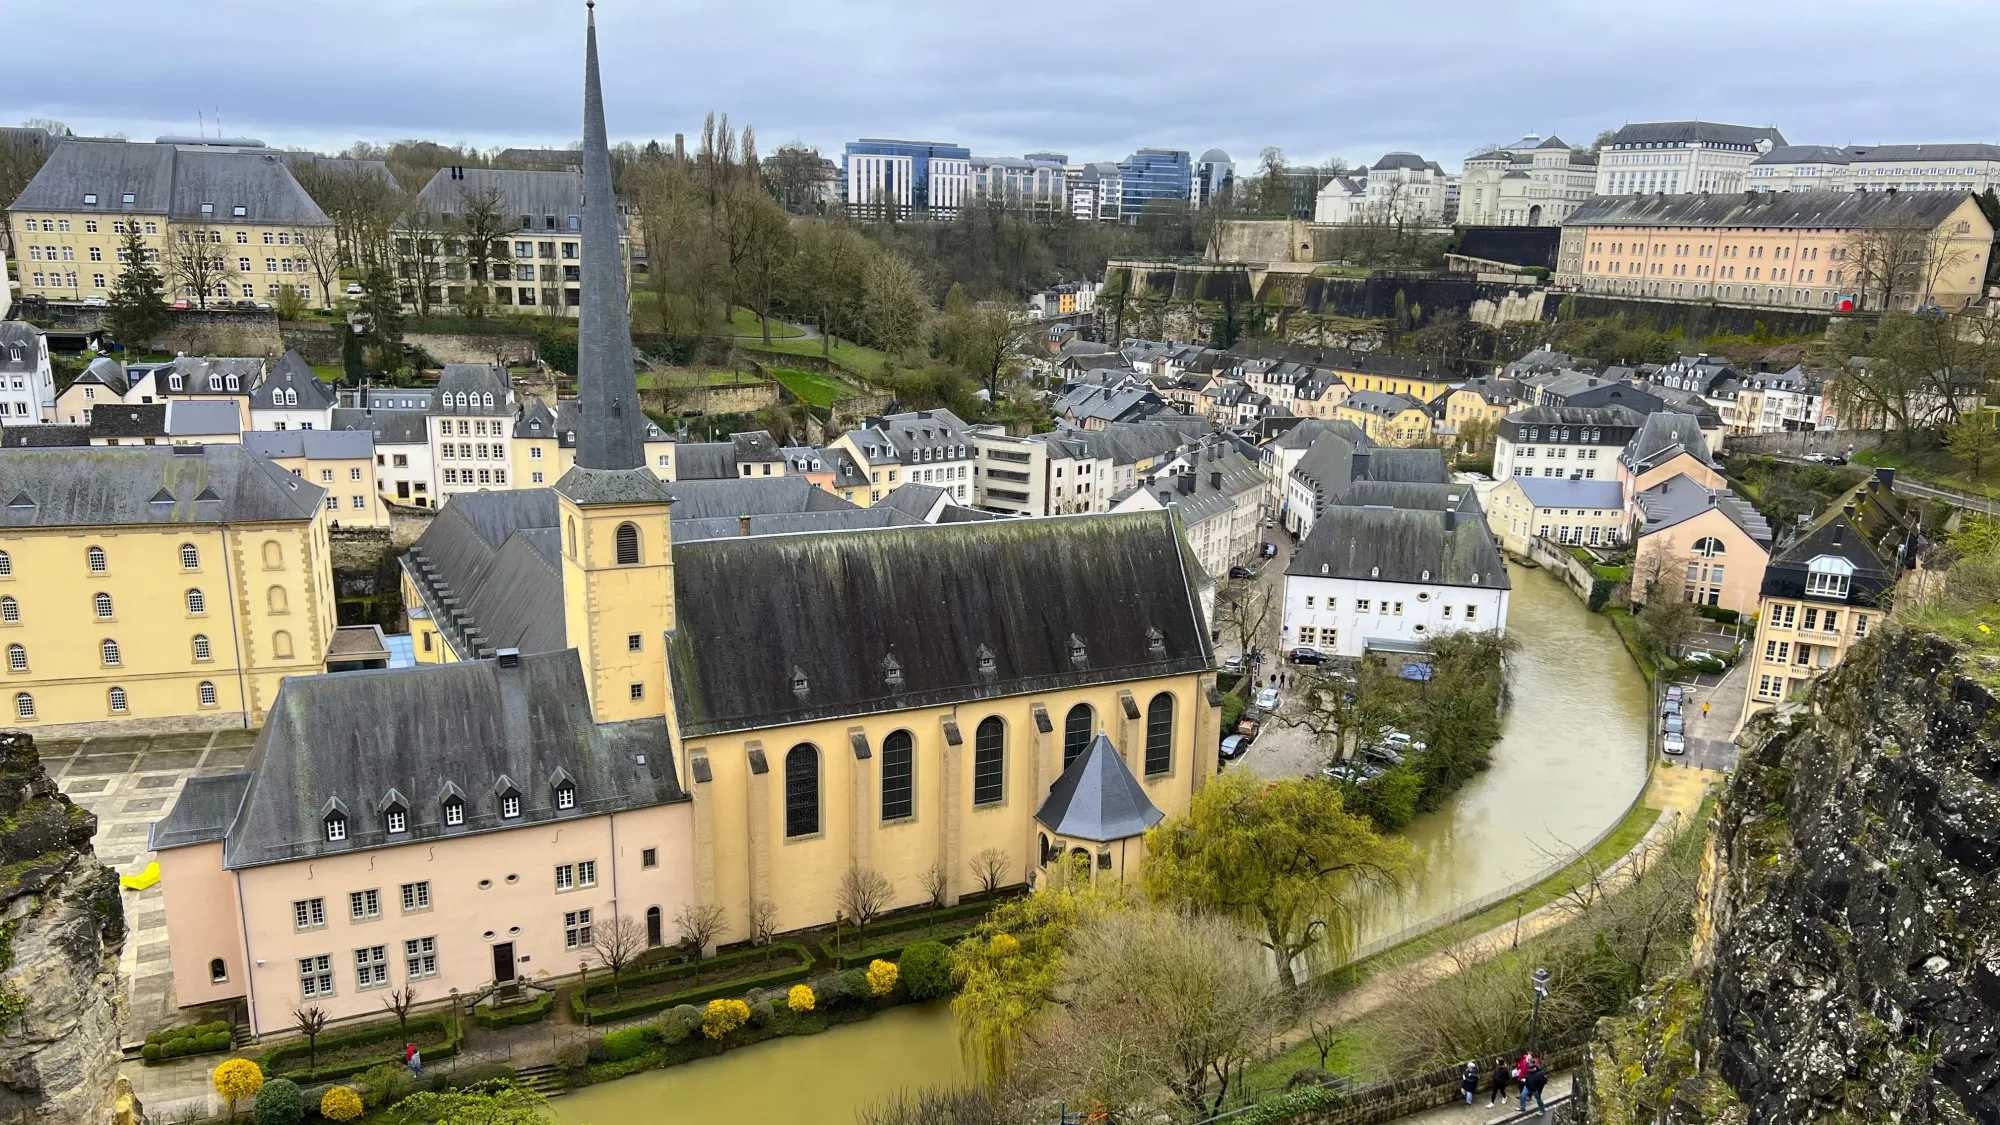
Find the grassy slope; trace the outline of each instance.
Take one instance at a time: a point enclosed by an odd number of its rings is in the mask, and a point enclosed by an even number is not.
[[[852,397],[857,393],[851,386],[830,376],[818,373],[774,366],[768,368],[771,375],[805,402],[813,406],[826,407],[841,399]]]

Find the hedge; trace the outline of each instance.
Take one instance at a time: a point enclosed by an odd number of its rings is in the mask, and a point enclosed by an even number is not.
[[[1705,618],[1725,624],[1737,624],[1740,615],[1738,611],[1717,606],[1702,604],[1697,606],[1698,613]]]
[[[177,1026],[152,1033],[147,1036],[141,1051],[142,1059],[147,1062],[165,1061],[193,1055],[228,1051],[232,1045],[233,1033],[228,1021],[214,1021],[206,1024]]]
[[[528,1002],[508,1005],[503,1007],[481,1006],[474,1008],[474,1018],[482,1027],[493,1030],[540,1021],[551,1014],[555,1000],[554,990],[542,991],[536,998]]]
[[[377,1065],[402,1062],[404,1042],[414,1042],[427,1062],[449,1058],[458,1053],[461,1037],[454,1035],[451,1023],[442,1015],[429,1015],[409,1020],[407,1040],[399,1023],[391,1021],[319,1036],[317,1042],[318,1053],[336,1052],[345,1048],[382,1043],[391,1045],[384,1054],[310,1070],[309,1066],[288,1068],[289,1064],[308,1062],[312,1053],[305,1042],[300,1041],[273,1048],[257,1059],[268,1077],[307,1077],[315,1081],[337,1080],[359,1074]]]
[[[628,970],[613,980],[608,972],[593,980],[581,991],[582,995],[597,996],[735,966],[766,961],[778,954],[791,955],[803,963],[812,961],[810,952],[800,944],[780,942],[767,948],[757,947],[736,950],[699,961],[683,961],[655,969]]]
[[[712,999],[736,998],[753,989],[786,985],[809,977],[815,969],[813,958],[803,947],[794,945],[773,947],[791,952],[800,959],[796,965],[668,995],[594,1007],[587,1004],[585,994],[580,990],[572,993],[571,1006],[577,1019],[587,1025],[631,1019],[651,1015],[665,1009],[683,1004],[701,1005]]]

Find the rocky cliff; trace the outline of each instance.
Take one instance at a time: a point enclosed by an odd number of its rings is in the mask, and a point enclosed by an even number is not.
[[[62,795],[42,767],[31,736],[14,732],[0,734],[0,1121],[108,1122],[119,1065],[124,1000],[117,961],[125,930],[117,877],[96,861],[92,847],[96,818]]]
[[[1604,1021],[1581,1080],[1583,1110],[1593,1122],[2000,1122],[2000,705],[1960,664],[1961,654],[1937,638],[1886,633],[1862,647],[1816,691],[1814,713],[1760,727],[1715,815],[1692,974],[1650,990],[1630,1018]]]

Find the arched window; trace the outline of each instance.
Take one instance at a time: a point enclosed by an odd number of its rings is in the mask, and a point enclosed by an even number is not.
[[[211,978],[211,983],[223,983],[228,980],[228,976],[225,961],[219,957],[209,961],[209,970]]]
[[[283,613],[288,612],[288,596],[286,590],[280,586],[271,586],[266,594],[270,613]]]
[[[192,639],[193,659],[197,661],[208,661],[212,659],[212,652],[209,638],[205,635],[196,634]]]
[[[1067,768],[1090,744],[1094,731],[1094,711],[1088,704],[1076,704],[1066,715],[1063,745],[1063,769]]]
[[[184,543],[179,547],[180,561],[184,570],[193,570],[199,568],[199,550],[193,543]]]
[[[262,547],[263,564],[266,569],[278,569],[282,567],[282,547],[277,541],[266,541]]]
[[[94,573],[104,573],[108,568],[108,561],[106,553],[100,546],[93,545],[87,548],[86,554],[88,569]]]
[[[104,592],[100,592],[94,595],[93,601],[95,614],[98,619],[110,619],[114,614],[114,604],[111,595]]]
[[[820,830],[818,751],[810,744],[799,744],[789,750],[785,762],[785,820],[787,838],[817,834]]]
[[[35,717],[35,707],[32,695],[23,691],[15,696],[16,713],[19,718],[30,719]]]
[[[108,691],[109,710],[115,714],[122,714],[128,712],[128,699],[126,691],[120,686],[112,686]]]
[[[640,562],[639,534],[636,525],[629,522],[618,525],[615,533],[616,559],[617,565],[634,565]]]
[[[202,681],[198,686],[198,701],[201,706],[216,706],[218,701],[217,692],[214,684],[209,681]]]
[[[1039,865],[1044,867],[1048,864],[1051,854],[1051,847],[1049,838],[1046,833],[1040,833],[1039,838]]]
[[[11,596],[0,597],[0,620],[9,623],[18,623],[20,619],[18,601]]]
[[[1168,773],[1172,766],[1174,698],[1170,693],[1162,692],[1153,697],[1147,709],[1144,772],[1149,776]]]
[[[649,947],[658,947],[663,945],[663,932],[661,907],[655,905],[648,907],[645,917],[646,923],[647,942]]]
[[[973,788],[973,804],[978,805],[998,803],[1004,796],[1005,723],[998,716],[990,716],[980,723],[975,733]]]
[[[911,817],[914,813],[914,794],[913,787],[914,755],[913,738],[907,730],[896,730],[883,739],[881,756],[882,820],[889,821]]]
[[[185,595],[187,612],[192,615],[200,615],[205,614],[205,597],[202,591],[198,589],[188,589]]]
[[[0,551],[0,577],[12,577],[11,555],[4,551]]]
[[[1713,537],[1703,537],[1695,542],[1692,549],[1695,555],[1704,558],[1712,558],[1724,555],[1726,551],[1725,545],[1718,539]]]
[[[115,639],[107,638],[102,640],[100,646],[102,662],[108,666],[114,666],[119,664],[121,655],[118,643]]]
[[[290,633],[284,630],[280,630],[273,633],[273,653],[276,658],[289,658],[294,655],[292,638]]]
[[[16,672],[26,671],[28,667],[27,653],[24,646],[19,644],[10,644],[7,649],[9,670]]]
[[[570,517],[567,522],[568,555],[572,558],[578,558],[577,545],[577,531],[575,517]]]

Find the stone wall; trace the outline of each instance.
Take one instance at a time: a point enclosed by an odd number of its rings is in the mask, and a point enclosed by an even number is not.
[[[1545,305],[1545,314],[1550,320],[1562,315],[1562,307],[1572,303],[1576,317],[1620,319],[1628,325],[1668,332],[1678,329],[1692,342],[1718,332],[1742,335],[1765,334],[1788,337],[1809,337],[1823,334],[1833,319],[1829,314],[1780,308],[1722,305],[1709,302],[1682,302],[1575,293],[1552,295]]]
[[[0,733],[0,895],[0,1014],[0,1120],[11,1122],[93,1123],[110,1120],[119,1065],[125,998],[117,964],[126,925],[116,874],[96,861],[91,842],[97,819],[62,795],[44,770],[30,734]]]
[[[1377,1081],[1357,1087],[1331,1108],[1300,1115],[1290,1120],[1297,1125],[1377,1125],[1454,1102],[1460,1098],[1461,1063],[1420,1074]],[[1544,1044],[1540,1052],[1547,1074],[1573,1067],[1582,1057],[1586,1041],[1578,1040]],[[1485,1094],[1487,1075],[1481,1074],[1481,1095]]]
[[[343,363],[338,326],[319,322],[283,322],[281,326],[281,344],[283,349],[297,351],[309,364],[335,366]]]
[[[391,632],[398,632],[403,615],[399,569],[393,524],[387,528],[341,528],[330,531],[331,563],[336,589],[339,625],[379,624]]]
[[[422,349],[435,363],[496,363],[508,366],[530,365],[537,358],[536,341],[531,335],[406,332],[404,339],[407,344]]]
[[[1568,548],[1544,537],[1536,536],[1528,540],[1528,556],[1530,560],[1559,577],[1581,598],[1588,600],[1596,577],[1587,566],[1570,553]]]
[[[1769,454],[1800,456],[1809,453],[1835,453],[1845,456],[1857,451],[1877,448],[1885,437],[1880,431],[1793,431],[1765,434],[1725,436],[1723,449],[1730,454]]]
[[[670,417],[675,415],[746,414],[777,405],[781,401],[777,382],[752,378],[737,384],[712,385],[679,385],[671,387],[647,387],[640,390],[641,407],[651,414]]]

